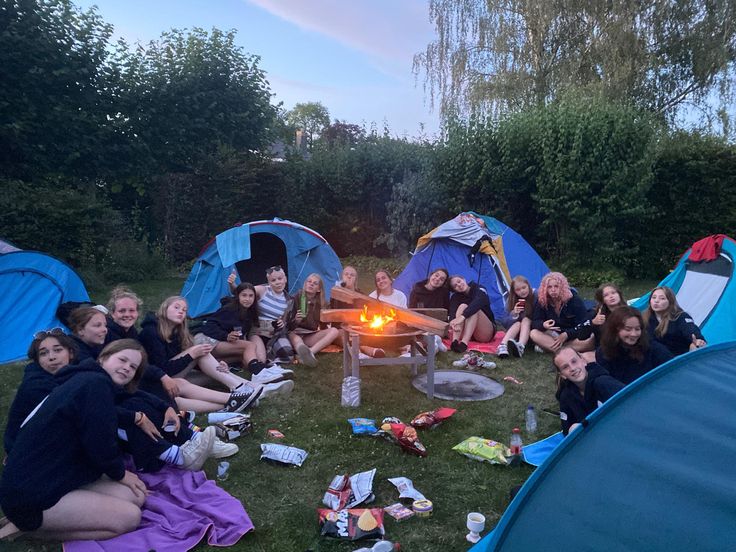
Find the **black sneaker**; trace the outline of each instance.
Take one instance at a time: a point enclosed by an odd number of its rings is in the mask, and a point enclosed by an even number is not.
[[[457,352],[462,353],[466,352],[468,348],[468,345],[465,343],[461,341],[459,341],[457,345]]]
[[[522,353],[520,355],[520,352],[518,346],[519,344],[515,340],[511,339],[510,339],[507,344],[508,347],[508,351],[513,357],[520,358]]]
[[[263,386],[251,387],[240,386],[237,391],[232,391],[223,411],[226,412],[243,412],[256,401],[263,391]]]
[[[459,348],[459,341],[457,340],[453,340],[451,344],[450,349],[454,352],[461,352]]]

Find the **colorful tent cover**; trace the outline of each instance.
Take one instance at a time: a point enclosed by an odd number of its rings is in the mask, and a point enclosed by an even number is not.
[[[341,278],[342,266],[336,254],[327,241],[318,233],[311,229],[291,221],[276,218],[272,220],[256,221],[237,225],[219,234],[205,245],[195,262],[182,290],[182,294],[189,302],[189,314],[194,317],[213,312],[220,307],[220,299],[230,294],[226,279],[235,268],[239,281],[248,281],[255,285],[265,283],[267,268],[278,265],[285,270],[288,280],[288,291],[291,295],[302,288],[305,279],[312,273],[317,273],[322,277],[328,297],[330,288]]]
[[[0,297],[0,364],[23,359],[36,332],[62,325],[56,316],[56,311],[60,304],[69,301],[89,301],[89,297],[82,280],[72,268],[60,260],[40,252],[19,250],[12,251],[0,255],[0,288],[3,292]]]
[[[587,426],[573,431],[526,482],[493,531],[473,548],[471,552],[534,550],[557,551],[584,550],[618,551],[731,550],[736,539],[736,488],[733,484],[733,467],[736,463],[736,417],[731,415],[736,398],[736,341],[711,346],[677,357],[629,385],[589,416]]]
[[[495,218],[481,215],[471,211],[463,213],[437,227],[419,239],[412,257],[406,268],[395,280],[394,287],[404,292],[408,297],[414,284],[427,278],[433,270],[444,266],[451,275],[459,274],[469,281],[477,281],[488,290],[492,309],[497,318],[503,316],[511,279],[518,275],[526,276],[534,288],[538,286],[542,277],[550,271],[545,263],[521,235]],[[474,246],[478,247],[477,253],[472,255]]]

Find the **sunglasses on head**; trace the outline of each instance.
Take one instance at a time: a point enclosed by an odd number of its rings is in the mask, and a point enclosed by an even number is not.
[[[274,272],[279,271],[283,271],[283,268],[279,265],[275,265],[266,269],[266,274],[269,275]]]
[[[49,330],[44,330],[37,332],[33,335],[33,339],[43,339],[50,336],[54,336],[65,335],[65,333],[61,327],[55,327]]]

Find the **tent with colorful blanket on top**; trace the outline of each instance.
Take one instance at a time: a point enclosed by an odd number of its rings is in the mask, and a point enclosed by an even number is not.
[[[736,418],[731,413],[736,402],[736,341],[706,347],[675,358],[633,382],[592,413],[584,426],[571,432],[525,483],[490,534],[472,548],[470,552],[543,550],[548,552],[586,550],[611,552],[640,550],[669,552],[676,550],[732,551],[736,539],[736,487],[733,483],[733,467],[736,463]]]
[[[56,316],[57,308],[63,303],[73,301],[90,301],[83,282],[74,270],[62,261],[41,252],[21,250],[0,240],[0,290],[4,290],[0,297],[0,318],[3,322],[0,326],[0,364],[25,358],[27,350],[36,332],[63,325]]]
[[[275,218],[275,219],[239,224],[219,234],[205,245],[196,260],[182,290],[182,295],[188,300],[190,316],[196,317],[213,312],[220,307],[220,298],[229,295],[227,278],[233,269],[237,271],[240,281],[246,281],[256,285],[266,282],[266,269],[277,265],[283,267],[288,279],[288,293],[292,294],[301,289],[308,274],[317,273],[322,277],[328,297],[330,288],[341,278],[342,267],[338,257],[327,241],[315,231],[291,221]]]
[[[469,281],[476,281],[485,287],[489,294],[492,309],[497,318],[503,316],[511,279],[515,276],[524,275],[535,289],[549,269],[533,248],[517,232],[494,218],[466,211],[439,226],[420,238],[412,257],[406,268],[395,280],[394,287],[409,295],[414,284],[427,278],[433,270],[444,266],[451,275],[459,274]]]
[[[673,270],[659,285],[670,287],[676,295],[678,304],[689,314],[700,328],[707,342],[713,344],[736,340],[736,277],[734,273],[734,262],[736,258],[736,241],[724,235],[714,235],[700,240],[685,252]],[[650,292],[631,303],[636,308],[643,311],[648,305]]]

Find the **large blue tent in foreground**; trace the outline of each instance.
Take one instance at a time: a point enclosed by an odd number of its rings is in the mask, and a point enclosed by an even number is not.
[[[0,254],[0,298],[0,364],[25,358],[27,350],[36,332],[62,325],[55,314],[60,304],[71,301],[90,301],[83,282],[74,270],[62,261],[40,252],[20,250],[16,248],[5,248],[6,253]]]
[[[587,426],[572,432],[528,480],[506,511],[493,532],[472,548],[471,552],[532,550],[557,551],[586,550],[614,551],[733,550],[736,542],[736,485],[734,477],[736,462],[736,417],[733,412],[736,401],[736,341],[707,347],[676,358],[635,381],[589,416]]]

